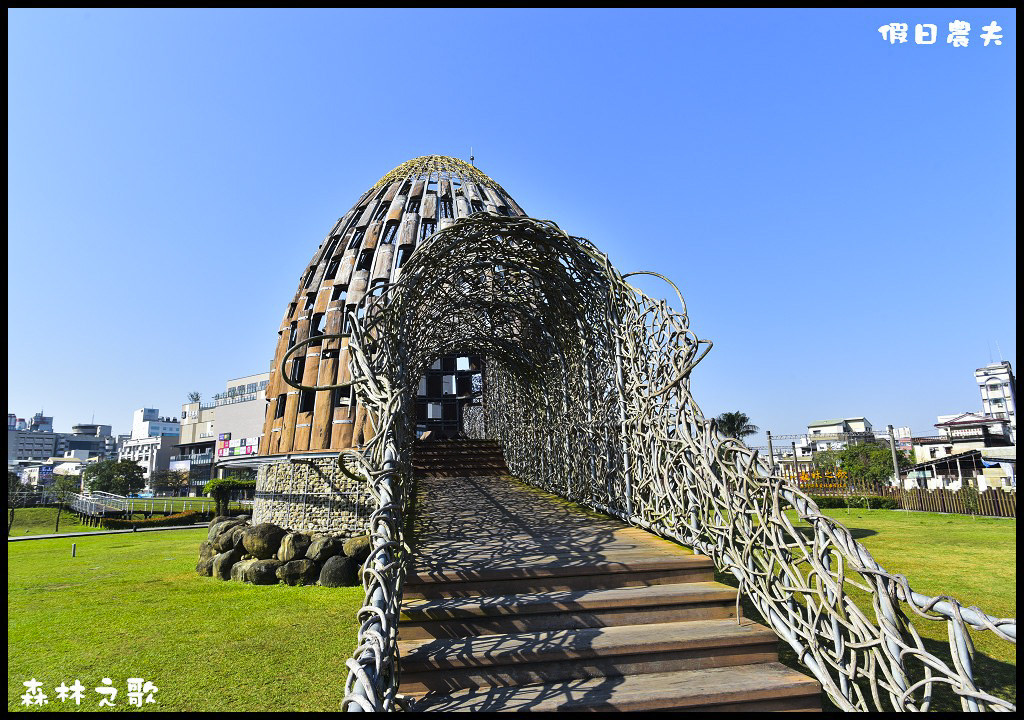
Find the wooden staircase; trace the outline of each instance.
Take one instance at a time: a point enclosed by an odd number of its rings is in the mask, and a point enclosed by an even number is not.
[[[550,496],[505,478],[455,480],[453,476],[426,476],[420,483],[420,511],[432,514],[420,533],[415,567],[406,582],[399,635],[402,675],[401,692],[412,698],[414,711],[688,710],[721,711],[821,710],[819,683],[778,663],[776,634],[755,622],[736,619],[736,590],[714,581],[712,560],[606,517],[588,514]],[[464,455],[486,464],[481,458],[486,450],[480,445]],[[442,464],[440,451],[430,461]]]
[[[505,464],[502,450],[496,441],[486,440],[433,440],[414,443],[412,457],[414,475],[421,477],[450,477],[493,476],[508,475],[509,471]]]

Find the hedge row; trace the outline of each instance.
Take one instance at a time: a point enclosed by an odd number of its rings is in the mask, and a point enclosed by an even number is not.
[[[825,497],[812,495],[811,498],[821,509],[834,508],[896,509],[900,509],[900,504],[897,499],[890,497],[868,496],[849,496],[845,497],[829,496]]]
[[[130,520],[110,518],[102,520],[103,527],[110,529],[125,529],[190,525],[207,521],[210,516],[206,513],[191,510],[163,517],[156,517],[140,520]]]

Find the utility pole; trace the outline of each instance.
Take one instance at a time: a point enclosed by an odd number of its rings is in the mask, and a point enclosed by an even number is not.
[[[798,484],[799,480],[799,473],[797,459],[797,453],[796,444],[794,440],[791,444],[793,455],[794,482]]]
[[[890,446],[892,459],[894,470],[894,487],[900,487],[900,474],[896,449],[896,444],[893,427],[890,423],[887,427],[887,429],[890,441]]]

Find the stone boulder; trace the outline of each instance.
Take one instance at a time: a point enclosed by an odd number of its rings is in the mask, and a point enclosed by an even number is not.
[[[241,559],[241,551],[234,549],[224,552],[215,556],[212,565],[212,576],[223,580],[227,580],[231,579],[231,568]]]
[[[244,525],[239,525],[230,530],[232,542],[234,549],[244,552],[243,537],[244,533],[248,528],[250,526]]]
[[[244,548],[246,552],[261,560],[274,558],[279,548],[281,541],[286,531],[278,526],[271,523],[263,523],[249,527],[243,534],[242,539]]]
[[[252,582],[250,572],[252,565],[259,561],[255,559],[244,559],[232,564],[230,571],[230,580],[240,582]]]
[[[235,516],[235,519],[242,520],[243,522],[247,522],[251,520],[250,516],[246,514],[243,514]]]
[[[311,542],[311,538],[303,533],[293,532],[284,536],[277,554],[277,558],[283,562],[288,562],[303,558]]]
[[[250,582],[257,585],[273,585],[279,582],[276,571],[282,564],[279,560],[273,559],[262,559],[253,561],[249,569],[249,574],[251,578]]]
[[[232,518],[228,518],[216,523],[211,523],[209,527],[208,539],[212,541],[227,528],[240,524],[242,522]]]
[[[319,573],[315,563],[308,559],[299,559],[287,562],[277,568],[276,573],[277,578],[289,585],[311,585],[317,581]]]
[[[356,585],[358,581],[358,573],[359,565],[353,558],[342,555],[336,555],[329,558],[324,564],[319,577],[319,584],[326,587],[344,587]]]
[[[351,538],[345,541],[343,545],[343,551],[346,556],[354,558],[358,564],[362,564],[368,558],[371,548],[371,543],[369,535],[364,535]]]
[[[213,561],[216,554],[213,548],[213,543],[208,540],[206,540],[201,543],[199,550],[199,556],[196,568],[197,573],[201,576],[211,576]]]
[[[342,552],[342,544],[336,539],[330,536],[321,534],[313,536],[310,544],[305,553],[306,558],[310,559],[318,563],[322,563],[331,557],[338,555]]]
[[[219,553],[222,553],[234,549],[234,532],[238,529],[239,525],[232,525],[225,523],[221,525],[223,528],[212,541],[214,549]]]

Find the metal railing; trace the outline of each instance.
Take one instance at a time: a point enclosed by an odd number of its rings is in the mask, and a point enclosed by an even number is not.
[[[405,534],[413,403],[420,373],[438,356],[468,349],[487,357],[486,422],[492,436],[500,440],[511,471],[529,483],[674,540],[712,558],[717,568],[736,577],[741,591],[840,708],[848,711],[929,710],[938,686],[950,687],[965,710],[1013,710],[1014,705],[983,690],[974,679],[970,629],[987,631],[1015,644],[1016,620],[996,618],[947,597],[915,592],[906,578],[883,569],[843,525],[826,516],[791,480],[773,475],[757,452],[718,433],[714,421],[704,417],[689,391],[690,372],[712,346],[692,333],[681,295],[679,312],[637,290],[585,239],[568,237],[552,223],[479,213],[431,236],[416,249],[396,282],[379,299],[364,297],[365,321],[350,309],[349,364],[353,385],[376,431],[362,451],[343,450],[338,469],[349,475],[349,462],[370,480],[377,509],[371,517],[372,552],[362,574],[367,598],[360,612],[359,644],[349,661],[343,710],[387,712],[401,706],[397,629],[408,555]],[[908,615],[947,625],[951,664],[928,649]],[[854,599],[863,592],[870,600],[870,610]],[[791,514],[811,525],[799,530]]]

